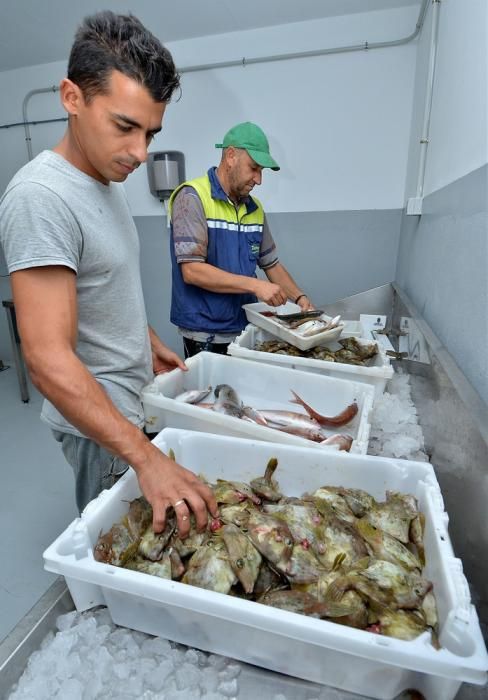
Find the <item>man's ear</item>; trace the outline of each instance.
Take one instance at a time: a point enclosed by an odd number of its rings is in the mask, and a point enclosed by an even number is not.
[[[226,161],[229,166],[233,166],[235,163],[237,159],[237,155],[238,153],[236,148],[232,146],[229,146],[225,149]]]
[[[60,84],[60,93],[62,104],[69,115],[74,116],[78,114],[80,106],[84,104],[84,100],[82,92],[78,86],[68,78],[64,78]]]

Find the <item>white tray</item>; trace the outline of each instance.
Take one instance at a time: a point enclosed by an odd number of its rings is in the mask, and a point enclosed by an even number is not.
[[[185,361],[189,371],[176,369],[166,374],[159,375],[141,392],[147,432],[157,433],[165,427],[172,427],[300,445],[321,449],[337,449],[310,440],[209,410],[198,406],[177,401],[173,398],[184,391],[197,388],[202,389],[210,385],[214,388],[223,383],[231,385],[237,392],[243,403],[257,409],[280,409],[305,413],[304,409],[292,402],[292,389],[321,414],[330,416],[337,415],[355,400],[358,405],[358,412],[353,420],[345,426],[333,429],[324,429],[325,434],[346,433],[354,437],[350,452],[367,453],[370,429],[370,413],[374,399],[374,390],[372,386],[357,381],[340,379],[300,371],[206,352],[201,352]]]
[[[273,307],[261,302],[255,303],[243,305],[243,308],[249,321],[255,325],[292,344],[301,350],[306,350],[321,345],[327,344],[339,338],[344,329],[344,324],[342,321],[336,328],[308,337],[304,337],[297,331],[285,328],[281,323],[271,317],[264,316],[259,312],[266,311],[282,314],[288,314],[300,312],[301,308],[294,303],[288,302],[284,305],[277,307]],[[320,318],[327,320],[333,318],[324,314]]]
[[[375,398],[379,397],[384,392],[387,381],[393,376],[393,369],[384,349],[378,344],[378,354],[373,358],[371,366],[360,366],[311,358],[299,357],[255,350],[256,343],[273,339],[273,334],[249,323],[239,336],[229,345],[228,352],[231,356],[307,371],[344,379],[351,379],[355,381],[371,384],[375,390]],[[333,341],[327,346],[333,351],[341,347],[338,341]],[[370,343],[375,341],[359,338],[358,342]]]
[[[384,500],[386,488],[414,494],[425,517],[426,578],[433,581],[440,622],[440,650],[433,649],[426,632],[413,641],[403,641],[273,608],[253,602],[97,562],[93,558],[93,548],[101,531],[105,532],[128,511],[128,502],[141,494],[135,474],[131,468],[110,491],[104,491],[54,542],[44,553],[45,568],[65,577],[77,609],[82,610],[106,604],[115,623],[201,649],[232,657],[264,668],[383,700],[390,700],[409,688],[415,688],[429,700],[453,700],[462,681],[483,685],[486,681],[488,658],[460,560],[454,556],[447,529],[448,518],[431,464],[318,450],[168,429],[162,432],[153,442],[165,452],[173,448],[178,462],[211,480],[218,478],[248,480],[261,473],[269,458],[275,456],[279,464],[275,475],[284,493],[297,495],[327,484],[366,489],[377,499]]]

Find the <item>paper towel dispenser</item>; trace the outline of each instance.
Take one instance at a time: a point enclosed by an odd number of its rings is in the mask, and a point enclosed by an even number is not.
[[[163,152],[155,152],[149,153],[146,162],[149,187],[152,195],[163,201],[168,199],[175,188],[180,184],[185,181],[185,173],[184,156],[182,152],[176,151],[165,151]]]

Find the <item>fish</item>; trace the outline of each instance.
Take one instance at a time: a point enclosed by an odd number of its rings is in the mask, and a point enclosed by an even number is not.
[[[309,583],[317,581],[323,569],[313,550],[303,543],[295,543],[289,560],[283,569],[280,562],[277,565],[277,569],[287,577],[291,581],[298,583]]]
[[[190,516],[190,531],[188,536],[182,541],[175,530],[169,544],[170,544],[179,556],[181,559],[197,551],[200,547],[204,546],[210,537],[208,530],[199,533],[196,528],[196,521],[192,513]]]
[[[401,494],[391,493],[390,491],[385,502],[376,504],[370,509],[366,515],[366,520],[406,545],[409,541],[410,525],[412,520],[417,514],[417,509],[410,501],[406,501]]]
[[[292,536],[294,542],[310,547],[320,553],[321,537],[321,533],[319,527],[323,522],[323,520],[313,503],[279,503],[275,504],[264,504],[263,511],[286,523]]]
[[[289,322],[297,320],[307,319],[320,317],[324,312],[319,309],[314,309],[312,310],[296,312],[288,314],[274,314],[278,319],[282,321]]]
[[[155,576],[165,579],[172,579],[172,567],[170,553],[168,552],[164,552],[160,561],[151,561],[142,556],[137,555],[132,559],[127,562],[125,568]]]
[[[140,539],[134,537],[126,524],[122,522],[114,524],[107,533],[99,535],[97,542],[94,548],[94,557],[96,561],[115,565],[116,566],[124,566],[132,557],[136,553]]]
[[[360,535],[369,545],[377,558],[397,564],[409,570],[421,569],[421,564],[417,557],[407,549],[407,547],[397,540],[370,523],[364,518],[357,520],[355,525]]]
[[[369,621],[368,608],[363,598],[355,590],[348,590],[343,596],[341,600],[341,604],[352,608],[352,612],[347,615],[334,620],[337,623],[359,629],[366,629]]]
[[[294,346],[284,341],[276,339],[256,342],[254,349],[260,352],[266,352],[296,357],[302,357],[332,362],[336,362],[364,366],[368,365],[370,360],[378,354],[378,347],[376,343],[367,343],[359,342],[354,338],[342,338],[337,341],[342,347],[334,351],[323,345],[313,347],[307,350],[300,350]]]
[[[268,501],[278,501],[282,498],[282,494],[276,481],[272,477],[278,465],[278,460],[275,458],[270,458],[267,465],[264,476],[251,480],[250,485],[252,489],[259,497]]]
[[[378,632],[386,636],[408,641],[415,639],[421,634],[428,629],[424,619],[421,614],[416,611],[382,609],[377,615],[378,623],[378,627],[371,631]]]
[[[212,391],[212,387],[208,385],[207,389],[201,390],[197,389],[185,391],[181,393],[174,397],[175,401],[192,404],[197,404],[204,398]]]
[[[240,528],[245,528],[250,517],[249,502],[247,499],[235,504],[228,504],[220,505],[220,517],[224,523],[232,523],[236,525]]]
[[[314,503],[317,509],[322,515],[326,515],[330,513],[337,515],[340,519],[350,523],[356,523],[356,517],[343,496],[333,487],[325,487],[321,487],[311,494],[310,498]]]
[[[421,573],[424,519],[414,495],[387,491],[385,501],[379,501],[363,489],[332,485],[298,496],[284,496],[274,476],[278,466],[277,458],[270,457],[263,475],[248,482],[220,479],[212,486],[219,504],[219,517],[208,516],[207,530],[198,533],[194,515],[190,513],[190,533],[184,541],[179,538],[174,509],[169,509],[166,532],[155,536],[151,528],[152,508],[142,496],[129,502],[127,513],[105,534],[100,534],[93,553],[96,561],[125,567],[136,572],[173,580],[364,630],[404,639],[413,639],[424,631],[429,631],[432,645],[438,649],[438,615],[432,582]],[[315,422],[309,415],[301,418]]]
[[[329,570],[334,570],[338,565],[339,561],[341,565],[350,566],[355,562],[365,557],[368,553],[366,546],[353,525],[342,520],[332,513],[322,514],[322,521],[318,526],[318,545],[316,548],[316,554],[322,566]]]
[[[230,481],[219,479],[218,478],[216,484],[211,487],[215,496],[217,503],[236,504],[248,499],[253,503],[260,506],[261,501],[259,497],[254,493],[250,485],[243,482]]]
[[[266,426],[268,425],[267,421],[261,412],[249,406],[242,406],[242,413],[241,418],[260,425]]]
[[[237,582],[237,578],[231,566],[226,548],[223,540],[219,537],[213,537],[202,546],[192,556],[188,564],[187,570],[183,576],[182,582],[208,590],[223,593],[228,593],[233,585]]]
[[[298,332],[302,337],[306,338],[323,333],[330,329],[324,321],[320,320],[312,320],[314,321],[309,321],[301,325]]]
[[[422,605],[424,598],[432,588],[432,583],[415,572],[409,572],[399,565],[383,560],[372,559],[366,568],[353,569],[346,575],[336,579],[330,586],[327,593],[327,598],[334,600],[341,600],[345,591],[353,589],[374,603],[390,607],[392,609],[419,609]]]
[[[309,416],[296,412],[281,410],[282,409],[270,410],[267,409],[258,411],[265,419],[269,427],[303,437],[320,443],[325,437],[318,422]]]
[[[332,446],[337,445],[339,449],[339,451],[343,450],[349,452],[351,448],[354,439],[351,435],[345,434],[335,434],[322,440],[319,444]]]
[[[253,592],[255,582],[258,576],[262,560],[262,556],[254,546],[248,537],[234,524],[225,524],[222,529],[222,536],[228,552],[230,564],[233,570],[243,587],[244,591],[248,594]]]
[[[246,533],[260,553],[269,561],[271,565],[283,571],[290,559],[294,544],[292,535],[286,523],[270,515],[253,509],[247,524]]]
[[[310,594],[299,591],[289,590],[284,590],[280,591],[271,591],[263,595],[257,602],[284,610],[322,619],[342,617],[351,614],[353,607],[344,604],[329,602],[319,602],[315,597]]]
[[[355,516],[359,518],[362,517],[378,505],[374,498],[367,492],[361,489],[338,487],[331,487],[329,486],[327,491],[336,493],[343,497],[349,507]]]
[[[342,338],[338,340],[339,344],[346,350],[351,352],[362,360],[365,360],[375,356],[378,352],[378,347],[376,343],[369,343],[359,342],[355,337],[351,336],[352,337]]]
[[[426,624],[433,629],[436,634],[438,631],[438,618],[437,607],[435,597],[432,590],[429,590],[425,596],[422,602],[421,611],[424,617]]]
[[[212,407],[214,411],[235,417],[242,418],[242,403],[234,389],[230,385],[224,384],[216,385],[214,392],[216,399]]]
[[[309,416],[319,423],[321,426],[334,427],[345,425],[351,421],[358,412],[358,403],[355,401],[348,406],[338,415],[330,417],[321,415],[305,402],[296,392],[292,390],[292,393],[295,398],[290,403],[296,403],[303,406]]]
[[[142,496],[131,501],[129,505],[129,510],[125,519],[123,522],[126,524],[134,540],[139,539],[152,522],[153,516],[152,508],[148,501]]]
[[[158,561],[162,556],[164,550],[176,528],[176,515],[173,508],[168,513],[166,519],[165,527],[162,532],[157,534],[153,531],[152,526],[149,526],[142,536],[139,543],[138,548],[139,554],[152,561]]]
[[[171,577],[174,581],[178,579],[183,575],[185,571],[185,566],[178,552],[175,547],[169,547],[169,554],[171,566]]]

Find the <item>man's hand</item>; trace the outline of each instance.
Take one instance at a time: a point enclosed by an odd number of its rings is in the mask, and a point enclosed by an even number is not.
[[[184,370],[188,369],[184,362],[177,354],[165,347],[163,350],[156,351],[152,348],[152,353],[153,371],[155,375],[170,371],[176,368]]]
[[[282,287],[278,284],[264,280],[257,279],[254,280],[255,284],[254,292],[259,300],[273,306],[279,306],[287,302],[287,296]]]
[[[188,369],[183,360],[175,353],[168,348],[159,338],[151,327],[149,326],[149,332],[152,355],[153,371],[155,375],[170,371],[176,368],[184,370]]]
[[[166,521],[166,510],[173,506],[176,512],[178,532],[180,537],[185,538],[190,530],[190,515],[192,511],[195,516],[197,529],[202,532],[207,526],[209,512],[215,519],[220,515],[215,498],[210,488],[192,472],[186,469],[163,454],[154,445],[150,445],[150,452],[143,468],[139,468],[137,472],[138,479],[141,490],[153,509],[153,530],[157,533],[164,529]]]
[[[300,307],[302,311],[307,311],[316,309],[315,308],[315,307],[310,300],[306,295],[303,295],[298,301],[297,303]]]

